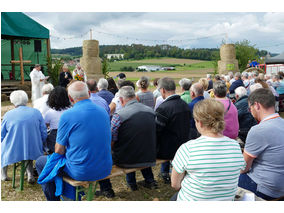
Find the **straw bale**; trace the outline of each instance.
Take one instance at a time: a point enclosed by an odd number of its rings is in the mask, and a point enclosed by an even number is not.
[[[84,40],[83,43],[83,57],[98,57],[99,55],[99,42],[96,40]]]

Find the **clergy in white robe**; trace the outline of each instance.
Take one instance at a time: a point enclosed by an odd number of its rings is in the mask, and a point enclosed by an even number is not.
[[[32,89],[32,102],[34,103],[35,100],[41,97],[42,97],[42,88],[44,84],[45,77],[43,73],[41,71],[41,66],[39,65],[35,65],[35,67],[30,74]]]
[[[2,175],[1,179],[3,180],[7,179],[7,169],[4,168],[9,165],[24,160],[35,160],[43,154],[43,143],[45,142],[47,135],[47,130],[42,116],[39,110],[26,106],[28,101],[28,97],[26,93],[22,90],[18,90],[11,93],[10,97],[11,103],[15,105],[15,109],[9,111],[4,115],[3,120],[1,126],[1,161]],[[28,173],[28,180],[33,178],[32,173],[30,170]]]

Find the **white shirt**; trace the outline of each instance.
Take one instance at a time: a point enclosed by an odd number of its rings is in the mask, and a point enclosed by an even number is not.
[[[53,129],[58,129],[58,126],[60,118],[63,112],[67,110],[68,109],[60,110],[62,111],[57,111],[53,109],[49,109],[46,113],[44,117],[44,120],[46,124],[49,124],[49,128],[52,130]]]
[[[232,78],[229,82],[231,86],[234,81],[237,81],[233,78]]]
[[[116,106],[114,113],[117,113],[122,107],[118,94],[119,93],[116,93],[114,98],[113,98],[111,102],[113,102]]]
[[[44,84],[44,81],[39,81],[46,78],[45,77],[44,74],[40,71],[38,71],[34,68],[32,72],[30,74],[31,81],[32,87],[32,100],[33,102],[37,99],[41,97],[42,97],[42,88]]]
[[[40,98],[38,98],[38,99],[34,101],[33,108],[34,108],[38,109],[41,113],[43,117],[45,116],[46,112],[50,109],[47,105],[46,103],[48,99],[48,96],[50,95],[46,94]]]
[[[156,100],[156,105],[155,103],[154,111],[156,111],[156,110],[159,106],[161,104],[165,101],[162,96],[159,96]]]

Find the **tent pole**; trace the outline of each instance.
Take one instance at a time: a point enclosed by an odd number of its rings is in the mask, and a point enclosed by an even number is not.
[[[11,60],[15,60],[14,51],[14,39],[13,38],[9,41],[11,41]],[[14,78],[15,76],[15,64],[12,64],[12,74]],[[12,80],[14,80],[13,78]]]

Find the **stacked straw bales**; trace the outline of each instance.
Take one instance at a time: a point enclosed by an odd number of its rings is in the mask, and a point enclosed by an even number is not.
[[[221,46],[220,51],[220,56],[221,60],[219,61],[218,62],[218,70],[219,74],[226,74],[231,71],[232,72],[234,73],[239,71],[238,62],[238,61],[236,58],[235,48],[234,44],[225,44]]]
[[[96,40],[84,40],[83,43],[83,55],[80,59],[80,63],[87,76],[87,79],[94,79],[98,81],[98,79],[104,77],[102,73],[101,66],[101,60],[99,57],[99,42]]]

